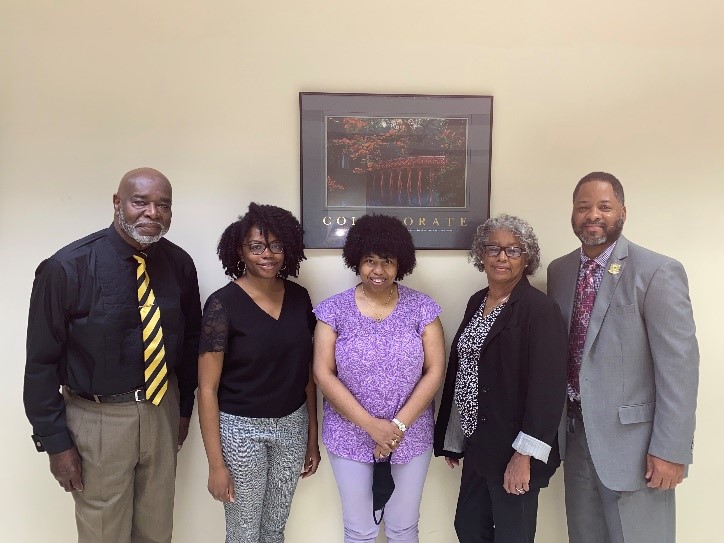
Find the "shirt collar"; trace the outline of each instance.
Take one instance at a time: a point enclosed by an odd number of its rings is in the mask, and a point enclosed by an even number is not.
[[[612,254],[617,242],[617,240],[607,248],[597,257],[593,259],[599,266],[603,268],[606,264]],[[590,259],[585,253],[581,246],[580,255],[580,264],[584,263]]]

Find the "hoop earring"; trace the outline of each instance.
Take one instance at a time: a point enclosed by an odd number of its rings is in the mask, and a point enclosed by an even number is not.
[[[245,263],[240,259],[237,264],[236,266],[236,270],[237,270],[239,276],[241,276],[245,274]]]

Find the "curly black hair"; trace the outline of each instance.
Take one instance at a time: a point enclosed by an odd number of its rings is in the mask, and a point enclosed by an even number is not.
[[[373,254],[382,258],[396,258],[398,266],[396,280],[400,280],[412,272],[416,264],[415,249],[411,234],[405,225],[396,217],[378,214],[363,216],[356,220],[354,225],[349,229],[342,254],[345,265],[359,275],[359,269],[362,258]]]
[[[291,212],[273,205],[263,205],[252,202],[249,206],[248,212],[226,228],[222,234],[217,247],[217,253],[227,276],[235,279],[242,275],[244,268],[244,263],[240,261],[238,251],[253,227],[259,228],[268,244],[268,234],[273,233],[284,245],[284,263],[278,275],[284,278],[298,276],[301,261],[307,259],[304,254],[303,229],[301,225]]]

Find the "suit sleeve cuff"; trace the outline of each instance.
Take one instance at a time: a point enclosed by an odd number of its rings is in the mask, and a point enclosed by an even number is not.
[[[521,431],[518,434],[512,445],[513,448],[518,452],[523,455],[531,456],[545,463],[547,463],[549,455],[551,450],[551,446],[533,437],[526,434]]]

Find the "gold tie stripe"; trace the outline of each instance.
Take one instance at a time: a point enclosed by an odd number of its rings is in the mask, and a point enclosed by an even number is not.
[[[168,385],[168,372],[165,357],[165,352],[162,329],[160,319],[160,309],[157,304],[152,290],[144,256],[134,254],[134,259],[138,262],[137,275],[137,284],[139,307],[142,325],[142,330],[144,353],[144,377],[147,400],[151,401],[154,405],[158,405],[166,392]]]

